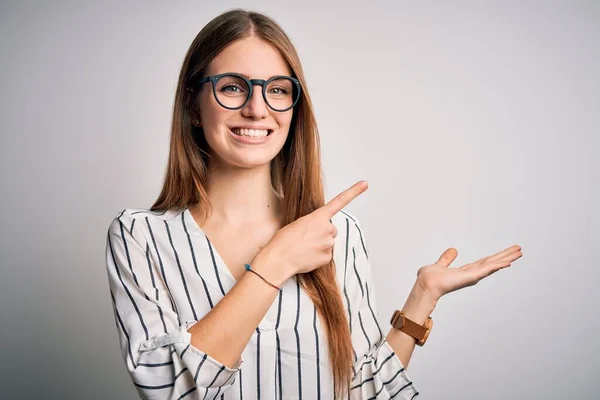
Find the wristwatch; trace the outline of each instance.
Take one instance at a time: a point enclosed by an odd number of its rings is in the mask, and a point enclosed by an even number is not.
[[[419,325],[419,324],[407,318],[401,310],[396,310],[393,314],[390,322],[393,327],[411,336],[417,340],[416,344],[419,346],[423,346],[427,340],[433,325],[433,321],[430,316],[423,325]]]

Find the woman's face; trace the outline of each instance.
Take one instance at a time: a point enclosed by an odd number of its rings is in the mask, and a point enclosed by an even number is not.
[[[251,98],[243,108],[236,110],[230,110],[223,107],[215,100],[212,90],[212,83],[208,82],[201,87],[199,99],[200,124],[203,128],[206,139],[211,151],[211,162],[222,163],[244,168],[260,166],[270,162],[280,151],[286,141],[294,109],[282,112],[275,112],[267,106],[262,95],[262,86],[254,85]],[[278,50],[266,42],[256,37],[249,37],[234,42],[228,46],[211,61],[204,75],[211,76],[228,72],[240,73],[250,79],[268,79],[275,75],[292,75],[289,66]],[[268,130],[269,134],[264,140],[256,143],[257,139],[241,137],[235,134],[250,134],[259,132],[250,132],[240,128],[259,130]],[[245,144],[244,140],[254,140]]]

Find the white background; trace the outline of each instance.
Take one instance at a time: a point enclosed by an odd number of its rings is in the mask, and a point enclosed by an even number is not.
[[[316,2],[255,1],[110,2],[8,1],[0,5],[0,131],[1,195],[0,368],[2,398],[42,398],[131,399],[137,396],[121,358],[104,264],[105,234],[111,219],[123,208],[149,207],[157,197],[166,163],[175,84],[185,52],[198,31],[213,17],[236,5],[264,12],[275,18],[291,36],[303,60],[320,127],[328,200],[360,179],[368,180],[370,188],[347,208],[360,219],[371,255],[380,320],[386,328],[392,311],[401,307],[421,265],[433,263],[449,245],[460,251],[454,266],[460,266],[515,244],[522,245],[524,256],[510,267],[471,287],[443,297],[434,313],[435,327],[425,348],[416,348],[408,370],[423,399],[591,399],[600,392],[599,299],[600,238],[599,181],[600,2],[593,1]]]

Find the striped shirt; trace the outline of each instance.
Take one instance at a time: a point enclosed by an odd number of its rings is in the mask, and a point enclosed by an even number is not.
[[[235,285],[235,279],[212,244],[193,218],[188,208],[159,212],[125,209],[116,216],[109,226],[106,250],[106,262],[110,291],[122,355],[133,383],[141,397],[147,399],[334,399],[333,382],[325,332],[313,302],[301,287],[296,276],[289,278],[256,329],[236,365],[231,369],[190,344],[191,335],[186,330],[211,310]],[[357,218],[341,210],[331,219],[338,230],[333,255],[337,270],[336,276],[349,322],[354,352],[353,377],[349,399],[414,399],[418,393],[398,358],[388,343],[377,321],[376,304],[366,242]]]

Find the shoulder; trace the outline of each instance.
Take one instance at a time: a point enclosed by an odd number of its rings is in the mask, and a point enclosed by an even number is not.
[[[354,229],[359,229],[361,225],[358,217],[354,214],[345,209],[343,209],[336,213],[332,219],[332,223],[334,223],[338,229],[342,226],[347,225]]]
[[[110,222],[109,227],[109,233],[120,235],[127,233],[135,238],[142,238],[145,236],[144,232],[152,225],[169,221],[175,218],[183,212],[183,210],[177,210],[173,209],[161,211],[153,211],[148,209],[134,208],[126,208],[116,213],[116,214]]]
[[[111,222],[111,227],[115,225],[118,226],[121,224],[128,226],[131,224],[135,224],[146,218],[157,219],[161,219],[165,220],[171,217],[172,211],[153,211],[148,209],[130,208],[125,208],[116,213]]]
[[[347,239],[350,243],[355,243],[358,241],[364,242],[364,238],[363,231],[361,224],[358,217],[354,214],[345,209],[343,209],[333,216],[332,222],[336,227],[338,231],[338,235],[346,235]]]

